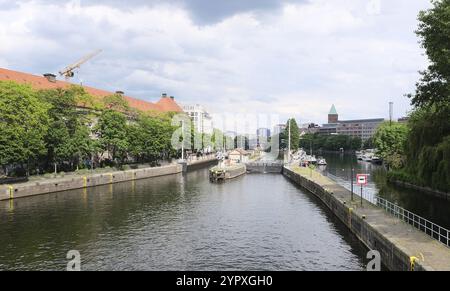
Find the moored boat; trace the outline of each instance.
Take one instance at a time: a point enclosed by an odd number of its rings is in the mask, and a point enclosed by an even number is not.
[[[377,156],[373,156],[371,162],[375,164],[382,164],[382,160],[381,158]]]
[[[226,165],[218,166],[214,167],[209,170],[209,177],[211,182],[222,182],[226,180],[235,178],[245,174],[247,170],[245,164],[236,164],[234,165]]]
[[[318,162],[317,160],[317,165],[322,166],[326,166],[327,164],[326,160],[322,157],[319,157]]]

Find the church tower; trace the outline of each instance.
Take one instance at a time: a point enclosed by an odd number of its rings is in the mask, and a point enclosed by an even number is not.
[[[333,124],[338,123],[338,114],[336,110],[335,105],[333,104],[328,115],[328,122],[329,124]]]

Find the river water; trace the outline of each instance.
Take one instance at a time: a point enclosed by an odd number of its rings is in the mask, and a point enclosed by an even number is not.
[[[366,250],[357,240],[316,198],[294,185],[281,175],[249,174],[223,184],[213,184],[208,181],[208,170],[204,169],[189,173],[86,189],[0,202],[0,270],[65,270],[67,262],[66,255],[69,250],[78,250],[81,255],[81,270],[364,270]]]
[[[358,161],[354,155],[332,154],[321,154],[327,159],[328,166],[318,168],[325,174],[343,186],[349,189],[351,188],[351,172],[352,166],[355,170],[355,174],[369,174],[369,182],[367,186],[363,188],[363,196],[370,200],[373,196],[377,195],[408,210],[429,220],[445,228],[450,229],[450,201],[416,190],[408,189],[387,183],[386,176],[386,171],[383,166],[374,165],[368,162]],[[354,185],[354,192],[360,195],[360,188]]]

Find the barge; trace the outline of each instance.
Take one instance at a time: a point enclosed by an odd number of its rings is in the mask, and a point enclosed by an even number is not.
[[[222,182],[226,180],[235,178],[245,174],[247,170],[245,165],[243,164],[235,164],[237,165],[218,166],[214,167],[209,170],[209,177],[211,182]]]

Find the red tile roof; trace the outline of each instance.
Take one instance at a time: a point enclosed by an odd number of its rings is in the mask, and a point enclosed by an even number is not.
[[[51,82],[44,77],[1,68],[0,69],[0,81],[13,81],[24,84],[30,84],[35,89],[47,89],[66,88],[74,84],[63,81],[59,81]],[[162,97],[156,104],[142,100],[127,96],[123,96],[128,102],[130,107],[142,111],[174,112],[183,112],[182,108],[176,103],[174,99],[167,97]],[[93,88],[94,87],[82,86],[92,96],[100,98],[114,94],[114,93],[99,89]]]

